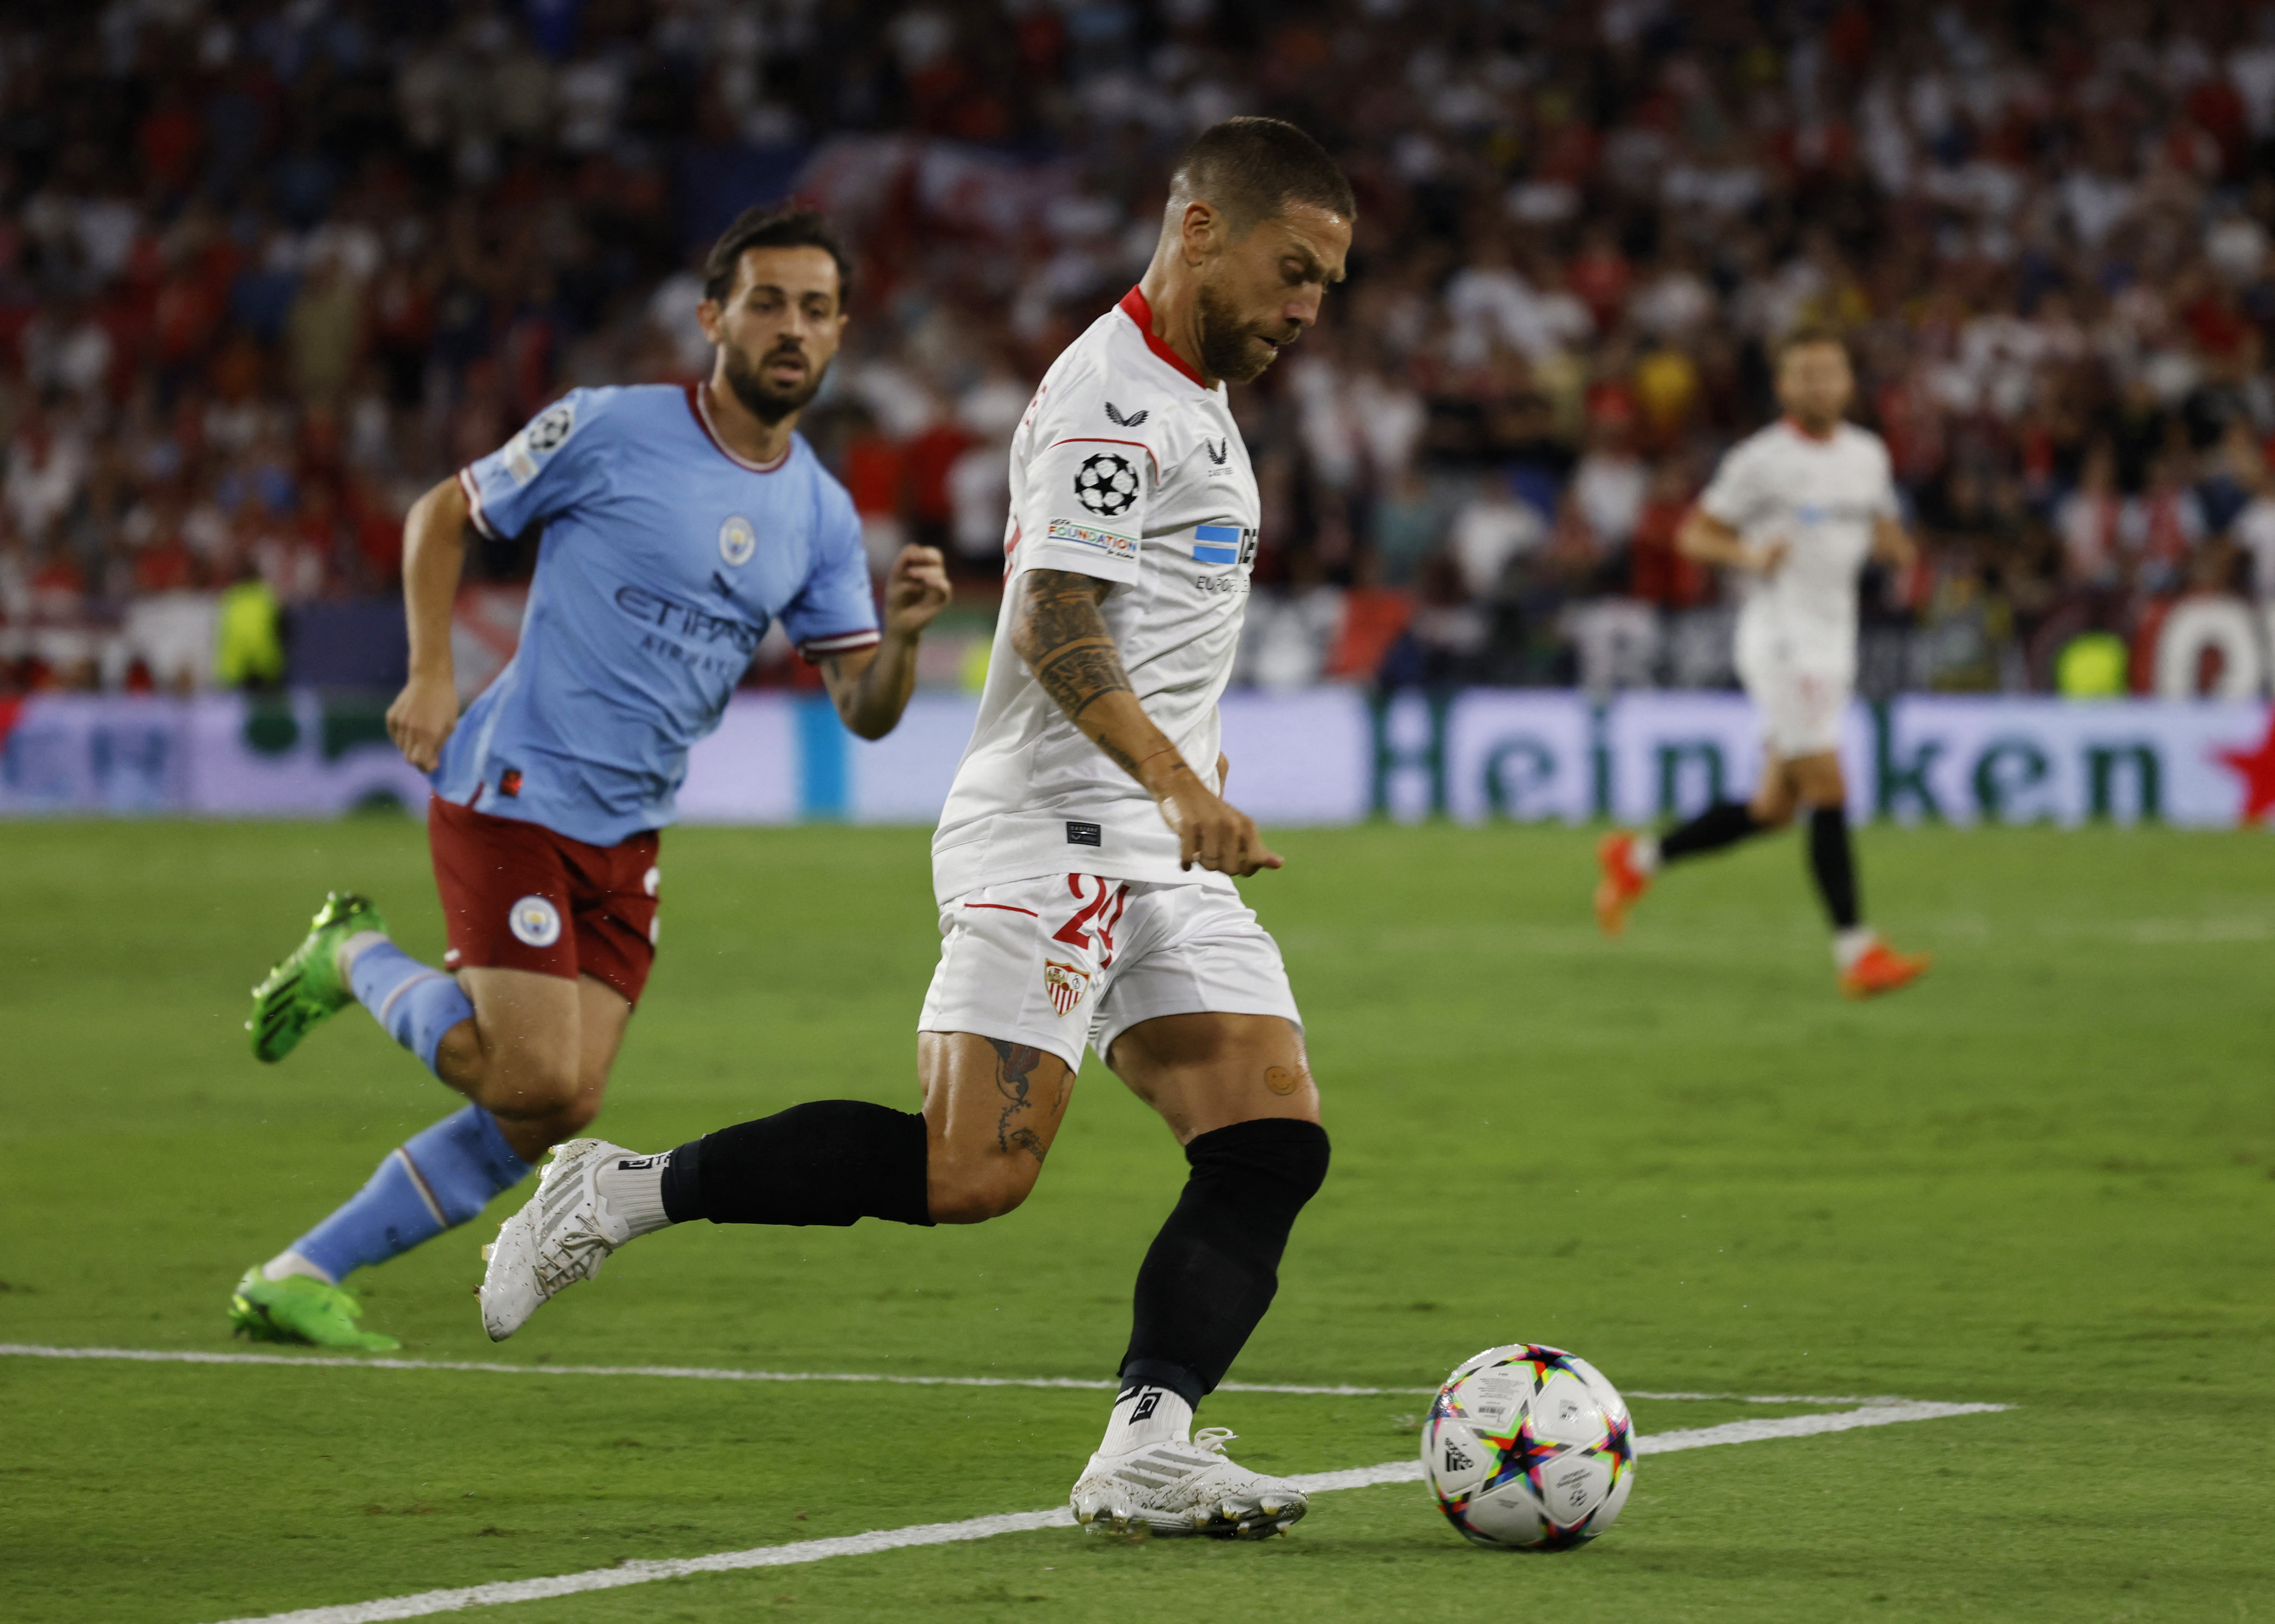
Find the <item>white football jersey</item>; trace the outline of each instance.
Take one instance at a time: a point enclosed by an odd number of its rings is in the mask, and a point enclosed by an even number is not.
[[[1210,389],[1152,330],[1148,303],[1135,289],[1058,357],[1040,385],[1011,444],[1005,594],[974,734],[962,759],[933,842],[934,888],[941,903],[981,886],[1049,873],[1082,872],[1137,880],[1229,884],[1228,877],[1178,866],[1179,842],[1148,794],[1074,726],[1010,645],[1025,572],[1037,568],[1072,571],[1112,583],[1100,609],[1142,706],[1205,782],[1217,789],[1218,702],[1232,670],[1256,552],[1260,505],[1255,478],[1222,382]]]
[[[1737,635],[1740,647],[1795,664],[1854,668],[1859,575],[1869,556],[1876,518],[1898,514],[1888,452],[1877,434],[1845,422],[1823,439],[1813,438],[1787,419],[1758,431],[1728,452],[1700,501],[1704,513],[1736,530],[1749,544],[1785,540],[1788,553],[1780,570],[1766,579],[1750,571],[1739,572],[1742,603]]]

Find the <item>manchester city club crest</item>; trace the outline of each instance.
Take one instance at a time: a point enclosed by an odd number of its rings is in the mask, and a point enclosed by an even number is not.
[[[533,948],[547,948],[557,942],[562,933],[562,917],[553,902],[540,894],[523,896],[513,904],[509,915],[509,927],[518,940]]]
[[[1076,966],[1055,961],[1046,961],[1043,975],[1045,990],[1054,1009],[1062,1018],[1080,1004],[1087,991],[1091,973]]]
[[[721,526],[718,541],[721,556],[729,567],[738,567],[747,563],[753,555],[756,542],[755,532],[750,521],[743,516],[734,515],[726,519]]]

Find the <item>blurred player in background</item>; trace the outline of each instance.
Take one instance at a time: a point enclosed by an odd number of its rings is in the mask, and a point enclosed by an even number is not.
[[[1600,842],[1596,912],[1606,934],[1620,934],[1629,912],[1662,867],[1785,826],[1806,807],[1810,866],[1834,930],[1833,954],[1840,990],[1855,999],[1900,989],[1928,969],[1929,958],[1895,952],[1863,922],[1839,744],[1856,671],[1857,578],[1873,559],[1908,570],[1916,548],[1900,521],[1887,449],[1877,434],[1843,420],[1856,387],[1848,355],[1836,334],[1806,328],[1789,335],[1777,351],[1776,389],[1785,416],[1731,449],[1679,533],[1678,545],[1688,556],[1736,570],[1743,585],[1735,659],[1742,684],[1761,716],[1766,755],[1763,779],[1750,804],[1723,800],[1663,835],[1614,833]]]
[[[949,597],[942,560],[932,548],[904,548],[888,572],[881,635],[857,516],[847,494],[795,431],[843,336],[849,268],[843,247],[819,215],[749,210],[710,252],[700,318],[717,355],[704,383],[571,390],[495,453],[428,491],[406,518],[404,576],[412,675],[387,716],[391,738],[435,785],[427,827],[450,944],[442,969],[419,963],[393,945],[371,901],[334,893],[308,935],[255,992],[253,1047],[262,1061],[279,1061],[317,1023],[353,1001],[470,1104],[389,1153],[363,1190],[239,1284],[231,1308],[235,1327],[257,1338],[371,1349],[397,1345],[356,1325],[360,1307],[338,1282],[467,1220],[592,1120],[655,952],[659,829],[671,822],[691,745],[714,729],[759,642],[774,622],[820,669],[844,725],[866,739],[890,732],[912,691],[918,636]],[[451,613],[468,530],[509,539],[540,524],[545,532],[517,654],[460,720],[450,648]]]
[[[848,1099],[810,1103],[645,1158],[595,1139],[562,1147],[531,1202],[503,1227],[481,1290],[485,1326],[501,1339],[627,1240],[679,1221],[847,1225],[868,1215],[912,1224],[981,1222],[1022,1204],[1059,1129],[1085,1044],[1169,1125],[1191,1170],[1184,1193],[1138,1270],[1133,1331],[1106,1436],[1070,1492],[1077,1519],[1168,1533],[1273,1534],[1304,1513],[1303,1492],[1227,1459],[1221,1429],[1190,1432],[1194,1408],[1219,1382],[1271,1303],[1291,1224],[1326,1175],[1329,1149],[1281,954],[1231,880],[1279,865],[1251,820],[1224,800],[1218,707],[1240,637],[1259,524],[1259,493],[1225,386],[1253,380],[1317,318],[1326,284],[1342,279],[1356,210],[1349,182],[1310,136],[1273,119],[1232,119],[1201,134],[1176,167],[1162,234],[1145,280],[1063,352],[1047,373],[1012,444],[1007,593],[979,718],[933,842],[943,951],[919,1023],[920,1113]]]

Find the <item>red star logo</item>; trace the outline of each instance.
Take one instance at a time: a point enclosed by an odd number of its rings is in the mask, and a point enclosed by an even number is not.
[[[2275,810],[2275,712],[2271,712],[2267,735],[2253,751],[2220,749],[2214,752],[2215,758],[2241,778],[2246,802],[2240,820],[2246,825],[2256,823]]]

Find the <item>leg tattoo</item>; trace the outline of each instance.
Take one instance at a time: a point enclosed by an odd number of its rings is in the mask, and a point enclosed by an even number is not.
[[[1046,1159],[1047,1146],[1039,1135],[1028,1126],[1011,1127],[1012,1117],[1030,1108],[1032,1074],[1044,1057],[1044,1052],[1033,1046],[988,1039],[999,1056],[996,1084],[1006,1102],[998,1122],[999,1148],[1008,1152],[1016,1146],[1040,1162]],[[1053,1114],[1063,1108],[1066,1090],[1062,1084]]]

